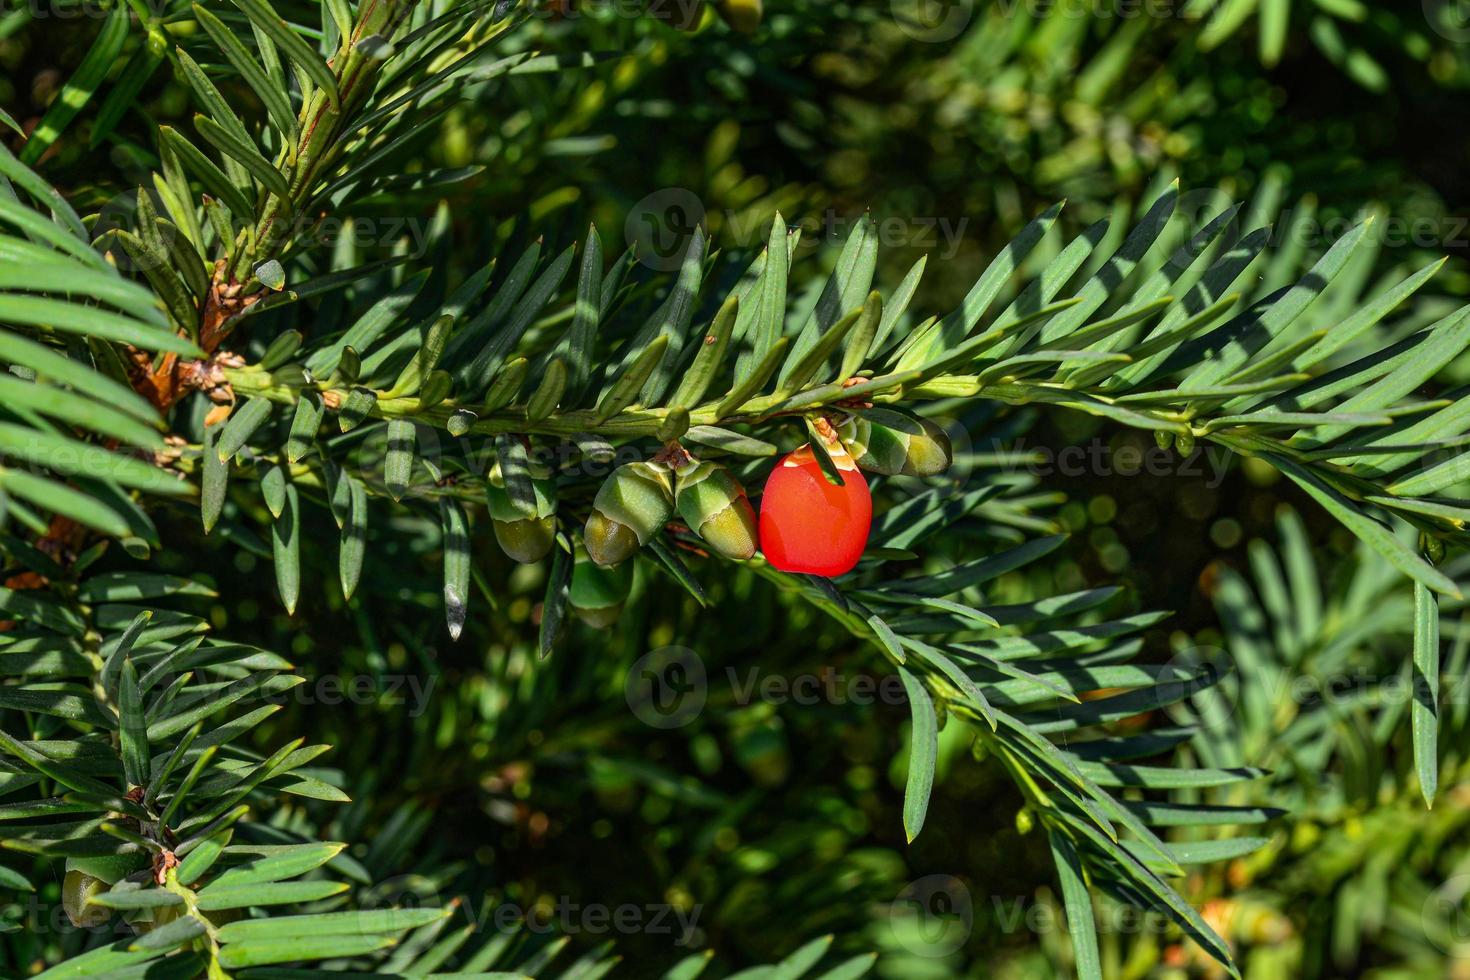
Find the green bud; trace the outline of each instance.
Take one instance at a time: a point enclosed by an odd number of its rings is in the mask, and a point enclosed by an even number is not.
[[[74,870],[99,879],[109,886],[114,884],[133,872],[140,870],[148,865],[148,860],[145,855],[137,853],[84,857],[68,857],[64,866],[67,873]]]
[[[450,434],[457,438],[466,434],[477,419],[476,413],[463,409],[457,409],[450,416],[446,423],[446,427]]]
[[[633,575],[633,564],[626,563],[610,568],[600,566],[591,560],[584,550],[578,548],[569,594],[570,605],[579,618],[590,626],[599,629],[609,628],[617,621],[631,590]]]
[[[504,552],[516,562],[524,564],[534,564],[540,561],[549,553],[555,539],[555,517],[492,522],[495,537]]]
[[[534,464],[531,474],[531,485],[534,497],[534,511],[529,516],[515,506],[506,488],[498,463],[491,471],[486,488],[486,499],[497,541],[508,556],[519,563],[532,564],[540,562],[549,552],[555,540],[556,484],[549,471]]]
[[[105,907],[86,904],[91,897],[106,891],[129,875],[148,867],[150,858],[141,853],[82,857],[68,857],[65,862],[62,897],[64,910],[72,924],[79,928],[91,928],[107,922],[113,912]]]
[[[949,438],[940,427],[926,419],[886,409],[872,409],[861,415],[851,415],[838,426],[839,435],[861,469],[886,475],[934,476],[946,472],[952,461],[952,450]]]
[[[657,5],[653,5],[649,9],[655,12],[655,16],[666,21],[671,26],[677,30],[685,32],[694,32],[701,26],[705,9],[704,0],[698,0],[686,8],[681,5],[668,5],[666,13],[661,12]]]
[[[91,897],[110,890],[109,884],[101,879],[79,870],[68,870],[64,876],[62,896],[63,907],[68,918],[74,927],[87,929],[102,925],[111,918],[111,910],[104,907],[89,905],[88,901]]]
[[[626,464],[616,469],[599,490],[584,531],[584,538],[588,554],[598,565],[611,566],[626,560],[662,528],[672,515],[673,505],[672,483],[668,466],[661,463],[641,461]]]
[[[907,457],[903,474],[916,476],[936,476],[947,472],[952,463],[952,446],[948,436],[938,425],[919,416],[918,421],[922,430],[921,434],[909,437]]]
[[[895,475],[901,472],[907,449],[894,431],[881,426],[875,426],[866,418],[853,414],[837,426],[838,436],[861,469],[886,475]]]
[[[761,23],[763,16],[763,0],[717,0],[716,8],[721,17],[736,31],[747,34],[754,33]]]
[[[169,924],[179,919],[186,912],[181,904],[140,910],[127,916],[128,922],[140,933],[146,934]]]
[[[1431,563],[1438,564],[1444,559],[1446,551],[1444,541],[1436,535],[1426,532],[1421,532],[1420,537],[1421,550]]]
[[[677,470],[675,503],[678,513],[685,523],[715,551],[727,558],[743,561],[753,556],[757,546],[757,523],[755,513],[742,486],[724,466],[691,459]]]

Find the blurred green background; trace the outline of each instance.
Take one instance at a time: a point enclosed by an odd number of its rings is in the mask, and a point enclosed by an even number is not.
[[[614,250],[644,229],[705,223],[724,254],[748,261],[777,210],[813,244],[838,240],[864,210],[880,222],[884,284],[929,254],[918,304],[938,311],[959,298],[998,246],[1041,209],[1065,197],[1068,235],[1110,214],[1127,215],[1176,177],[1202,207],[1215,189],[1285,217],[1275,251],[1300,266],[1365,210],[1380,214],[1382,268],[1455,256],[1437,287],[1449,295],[1470,291],[1470,10],[1434,0],[1058,0],[1051,2],[769,0],[758,32],[741,36],[710,13],[689,33],[615,3],[557,4],[495,52],[597,53],[582,69],[477,82],[421,147],[419,167],[481,167],[470,180],[383,198],[381,223],[450,221],[456,249],[441,258],[459,275],[503,243],[540,234],[565,243],[595,221]],[[846,950],[878,949],[881,976],[1067,977],[1070,972],[1049,857],[1005,774],[972,754],[962,725],[946,726],[940,786],[922,839],[906,847],[901,828],[903,704],[743,703],[728,683],[760,649],[762,674],[872,676],[878,658],[748,573],[714,582],[716,606],[704,612],[657,580],[611,633],[582,627],[549,662],[533,653],[543,569],[483,567],[475,614],[462,642],[448,643],[439,613],[436,521],[409,517],[378,537],[357,607],[331,600],[335,587],[310,589],[295,621],[278,610],[266,543],[253,553],[198,536],[196,517],[181,510],[164,537],[214,554],[223,599],[200,607],[221,629],[289,655],[316,677],[365,678],[359,697],[317,687],[285,704],[274,729],[338,745],[320,776],[355,791],[351,805],[293,804],[277,819],[322,825],[375,875],[382,901],[490,895],[555,916],[556,903],[666,905],[695,918],[694,935],[645,929],[614,937],[633,976],[667,965],[689,940],[732,967],[769,960],[826,931]],[[1436,889],[1469,864],[1463,716],[1449,731],[1445,802],[1429,814],[1419,805],[1382,703],[1290,704],[1276,685],[1235,746],[1250,764],[1279,764],[1282,777],[1250,798],[1299,811],[1265,852],[1190,879],[1191,894],[1257,977],[1470,977],[1463,927],[1435,903]],[[1073,535],[1053,559],[1001,580],[997,600],[1109,583],[1125,585],[1115,608],[1175,611],[1147,636],[1157,660],[1184,646],[1249,644],[1280,680],[1353,665],[1379,680],[1403,661],[1409,612],[1378,596],[1372,561],[1357,561],[1350,536],[1262,472],[1208,456],[1167,474],[1044,473],[1033,516]],[[32,124],[90,44],[91,23],[6,7],[0,15],[0,108]],[[663,731],[642,723],[623,698],[624,678],[645,653],[674,644],[694,650],[710,677],[711,705],[688,725]],[[131,188],[151,162],[142,118],[130,116],[96,148],[68,140],[44,163],[48,179],[95,205]],[[1098,423],[1015,412],[964,420],[978,457],[1039,447],[1149,447],[1145,437]],[[1214,975],[1177,937],[1151,923],[1102,917],[1108,973],[1121,977]],[[1289,639],[1294,603],[1270,577],[1277,550],[1309,558],[1329,610],[1317,635]],[[184,87],[160,72],[145,111],[158,122],[189,113]],[[907,921],[906,901],[947,895],[958,933]],[[9,969],[24,972],[50,937],[20,934],[3,939]],[[794,279],[819,284],[831,251],[802,248]],[[334,582],[333,560],[308,554],[304,572]],[[968,479],[1003,478],[987,458]],[[605,938],[572,928],[579,947]]]

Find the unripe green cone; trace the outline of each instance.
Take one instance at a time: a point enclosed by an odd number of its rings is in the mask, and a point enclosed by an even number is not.
[[[185,912],[182,904],[139,910],[128,918],[129,923],[140,933],[148,933],[163,927],[179,919]]]
[[[607,518],[594,510],[590,515],[584,527],[584,539],[595,562],[604,566],[616,565],[632,555],[642,546],[633,528]]]
[[[111,915],[111,910],[98,906],[87,906],[87,900],[94,895],[107,891],[126,876],[147,866],[148,857],[140,853],[82,857],[67,857],[64,867],[65,871],[62,896],[64,909],[70,921],[79,928],[88,928],[107,922]]]
[[[492,526],[497,540],[503,551],[516,562],[524,564],[534,564],[542,560],[549,552],[554,542],[555,530],[555,517],[510,521],[494,521]]]
[[[497,541],[508,556],[519,563],[532,564],[541,561],[549,552],[555,539],[555,517],[557,502],[555,481],[546,470],[533,471],[531,481],[535,502],[534,515],[529,517],[516,508],[505,488],[498,464],[490,473],[486,489],[486,499]]]
[[[687,5],[679,4],[669,5],[664,8],[667,12],[664,17],[671,26],[680,31],[689,32],[696,31],[701,25],[705,9],[704,0],[697,0],[692,4]]]
[[[74,870],[101,880],[110,887],[128,875],[147,866],[149,861],[146,855],[138,853],[82,857],[67,857],[64,868],[68,873]]]
[[[859,467],[864,470],[885,475],[895,475],[901,472],[907,457],[907,447],[902,433],[884,426],[876,426],[862,416],[852,415],[838,426],[838,435]]]
[[[905,465],[903,471],[904,475],[923,476],[936,476],[947,472],[952,463],[952,446],[948,436],[938,425],[920,416],[917,420],[922,429],[921,434],[909,437]]]
[[[594,500],[592,512],[584,529],[584,540],[589,557],[602,567],[616,565],[632,555],[667,523],[673,512],[673,493],[669,467],[660,463],[641,461],[626,464],[616,469],[599,490]]]
[[[758,533],[755,513],[742,486],[724,466],[691,459],[677,471],[676,492],[676,508],[683,521],[716,552],[730,559],[742,561],[751,558],[757,548]]]
[[[839,435],[861,469],[886,475],[934,476],[946,472],[953,461],[950,439],[939,426],[921,417],[912,417],[895,411],[879,409],[870,411],[869,416],[851,415],[838,426]]]
[[[721,17],[736,31],[747,34],[754,33],[761,23],[763,16],[763,0],[717,0],[716,8]]]
[[[633,566],[627,563],[611,568],[602,567],[593,562],[583,549],[578,549],[569,594],[570,605],[579,618],[590,626],[600,629],[611,627],[618,619],[631,590],[633,575]]]
[[[92,928],[107,922],[112,913],[108,908],[86,904],[91,897],[110,890],[109,884],[101,879],[79,870],[68,870],[64,877],[62,895],[63,906],[67,916],[74,928]]]

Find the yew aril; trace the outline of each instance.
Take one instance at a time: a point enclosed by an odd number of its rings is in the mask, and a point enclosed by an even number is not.
[[[865,550],[871,523],[872,503],[866,480],[849,455],[837,445],[828,451],[845,481],[840,487],[828,481],[809,446],[804,446],[786,456],[771,472],[761,498],[759,529],[762,553],[773,566],[784,571],[835,577],[853,569]]]

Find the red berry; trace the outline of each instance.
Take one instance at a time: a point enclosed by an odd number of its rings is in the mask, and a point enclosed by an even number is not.
[[[809,446],[804,446],[786,456],[770,474],[761,497],[759,529],[761,549],[769,563],[780,570],[834,577],[848,572],[856,565],[866,546],[872,515],[871,497],[865,478],[847,453],[838,446],[829,451],[845,481],[841,487],[827,481]]]

